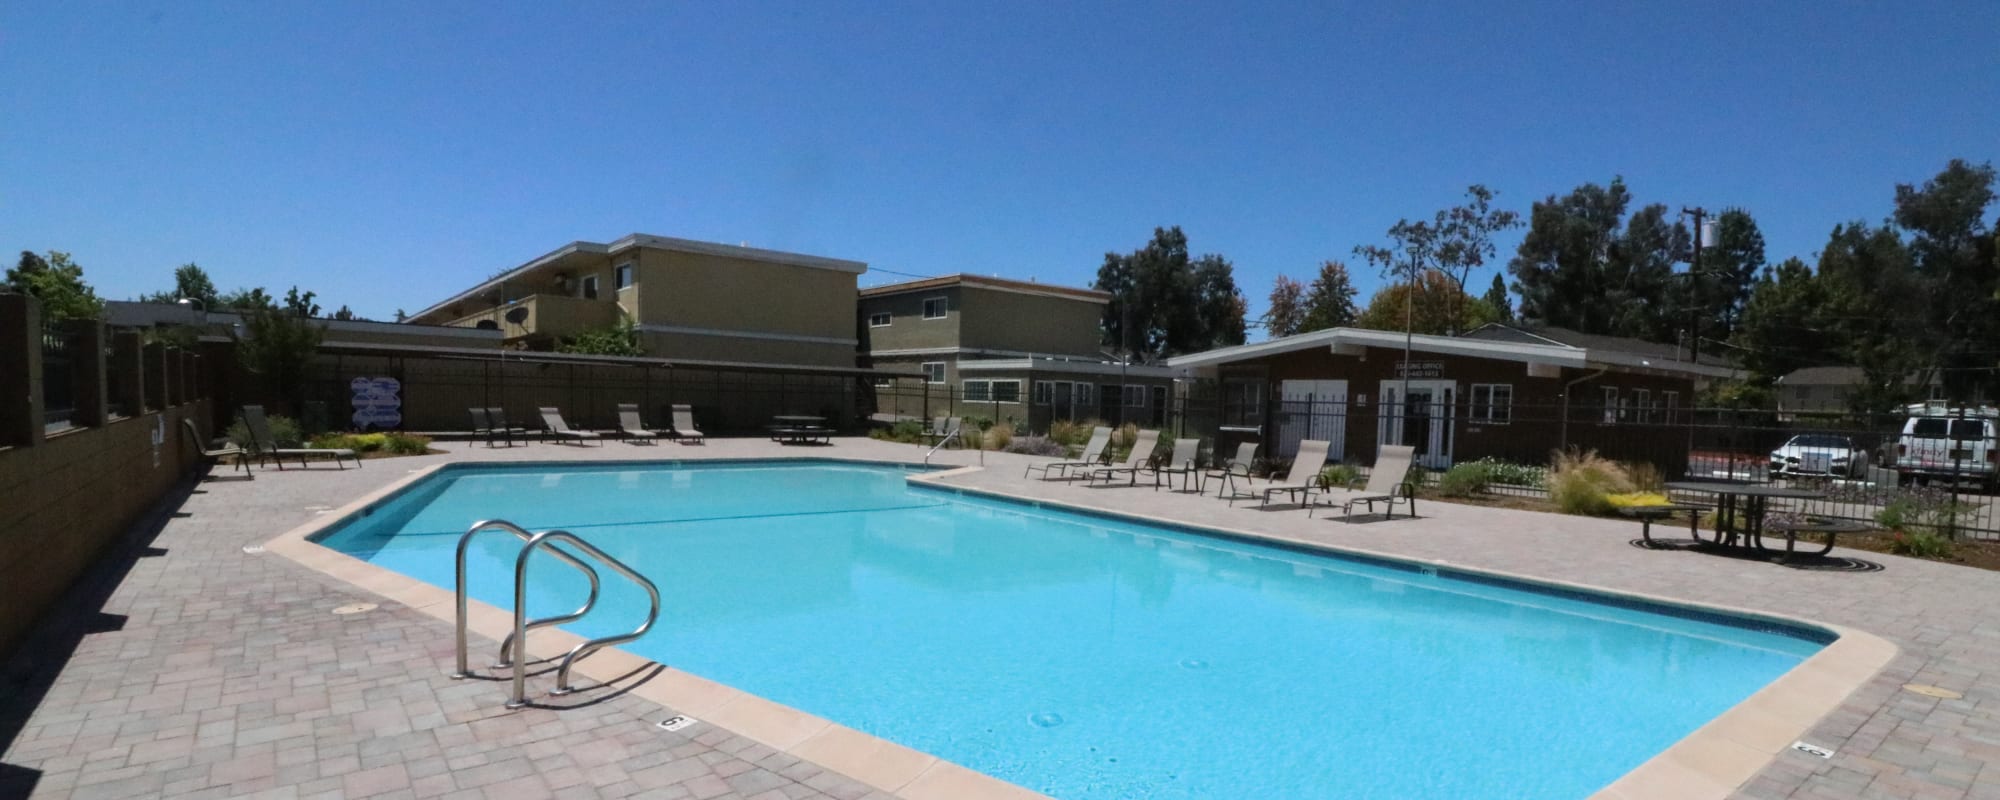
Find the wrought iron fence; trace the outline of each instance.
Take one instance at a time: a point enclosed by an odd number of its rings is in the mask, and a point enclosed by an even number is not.
[[[45,430],[52,432],[71,428],[77,404],[77,336],[60,321],[48,321],[43,324],[41,336],[43,375],[43,419]]]

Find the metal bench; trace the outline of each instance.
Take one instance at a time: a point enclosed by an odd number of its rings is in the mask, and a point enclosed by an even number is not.
[[[1712,506],[1682,503],[1672,503],[1659,505],[1621,507],[1616,510],[1622,515],[1639,519],[1642,523],[1642,539],[1649,544],[1653,542],[1650,535],[1650,526],[1654,521],[1670,519],[1674,513],[1687,512],[1689,519],[1689,529],[1692,537],[1700,541],[1698,524],[1702,513],[1712,510]]]

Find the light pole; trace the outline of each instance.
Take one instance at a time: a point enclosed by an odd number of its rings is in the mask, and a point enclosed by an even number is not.
[[[207,309],[205,302],[199,298],[187,297],[181,297],[176,300],[176,304],[188,307],[190,311],[190,318],[205,322]],[[200,314],[200,317],[195,317],[194,314]]]
[[[1705,209],[1697,206],[1692,208],[1684,207],[1681,213],[1694,216],[1694,245],[1689,278],[1689,289],[1690,293],[1689,314],[1690,362],[1698,364],[1700,351],[1700,314],[1702,310],[1702,292],[1700,280],[1701,256],[1704,246],[1705,220],[1708,214]]]

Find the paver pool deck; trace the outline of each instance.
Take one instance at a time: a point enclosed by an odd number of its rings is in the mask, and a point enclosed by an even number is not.
[[[0,796],[93,797],[211,796],[410,797],[912,798],[957,796],[948,780],[889,793],[710,723],[666,733],[653,725],[673,712],[619,684],[563,700],[575,707],[505,710],[503,682],[452,680],[452,627],[431,615],[268,552],[244,551],[440,461],[625,460],[809,456],[914,461],[921,449],[860,439],[837,439],[832,447],[795,448],[757,440],[714,439],[707,446],[486,447],[447,443],[448,455],[370,461],[363,469],[260,470],[255,481],[210,480],[166,505],[159,519],[91,574],[66,609],[45,619],[0,675]],[[1804,618],[1872,633],[1901,647],[1894,660],[1798,738],[1836,751],[1830,760],[1787,749],[1732,792],[1748,798],[2000,798],[2000,618],[2000,573],[1837,549],[1884,566],[1875,572],[1801,571],[1767,563],[1631,547],[1638,528],[1629,522],[1426,502],[1420,519],[1357,524],[1146,488],[1110,489],[1022,480],[1022,456],[986,454],[987,469],[950,474],[947,484],[1442,562],[1472,568]],[[1906,690],[1905,684],[1934,686],[1962,696],[1940,699]],[[937,464],[974,464],[976,453],[940,453]],[[335,615],[332,609],[352,603],[379,604],[363,614]]]

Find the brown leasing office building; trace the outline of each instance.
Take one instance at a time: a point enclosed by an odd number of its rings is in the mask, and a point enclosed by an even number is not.
[[[1593,449],[1610,458],[1651,462],[1667,475],[1685,472],[1690,408],[1699,381],[1731,377],[1735,370],[1717,360],[1688,361],[1675,348],[1629,339],[1585,335],[1558,329],[1527,329],[1495,324],[1458,336],[1417,335],[1409,338],[1410,358],[1404,361],[1405,335],[1398,332],[1337,328],[1172,358],[1168,365],[1213,390],[1218,424],[1216,452],[1230,452],[1246,438],[1262,442],[1261,457],[1290,458],[1304,438],[1330,441],[1332,460],[1369,465],[1380,443],[1412,444],[1424,466],[1435,469],[1488,456],[1521,463],[1545,464],[1551,451],[1568,445]]]

